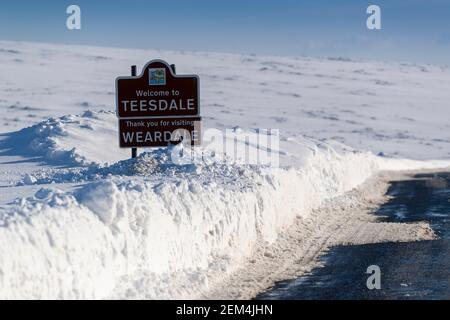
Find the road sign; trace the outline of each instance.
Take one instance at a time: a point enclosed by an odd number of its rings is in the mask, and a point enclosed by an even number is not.
[[[162,147],[171,144],[176,144],[182,141],[193,146],[201,144],[199,94],[199,78],[195,75],[175,75],[175,65],[170,66],[163,60],[153,60],[145,65],[140,76],[136,76],[136,68],[132,65],[132,77],[117,77],[116,82],[116,110],[119,121],[119,142],[121,148],[132,148],[132,158],[137,156],[136,147]]]
[[[119,135],[120,147],[126,148],[133,147],[157,147],[166,146],[170,144],[176,144],[182,141],[193,146],[201,144],[200,117],[179,117],[175,118],[156,118],[134,119],[119,119]]]
[[[144,68],[140,76],[120,77],[116,78],[116,102],[117,114],[119,118],[161,117],[174,116],[197,116],[200,114],[199,99],[199,77],[196,75],[176,75],[165,61],[159,60],[151,60]]]

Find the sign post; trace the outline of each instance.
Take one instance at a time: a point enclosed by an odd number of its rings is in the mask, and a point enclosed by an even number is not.
[[[133,147],[131,150],[131,156],[132,158],[136,158],[137,156],[137,148]],[[136,70],[136,65],[132,65],[131,68],[131,76],[135,77],[137,73]]]
[[[132,148],[132,158],[137,157],[137,148],[148,147],[163,147],[183,141],[193,146],[201,144],[201,124],[199,96],[199,77],[195,75],[176,75],[176,69],[174,64],[170,65],[163,60],[152,60],[146,64],[139,76],[136,75],[136,66],[131,66],[131,77],[117,77],[116,82],[116,111],[119,121],[119,143],[121,148]]]

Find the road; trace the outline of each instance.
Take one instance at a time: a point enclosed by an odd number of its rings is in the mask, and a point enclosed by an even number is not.
[[[325,266],[313,270],[311,274],[292,280],[279,282],[272,288],[256,297],[256,299],[450,299],[450,173],[417,174],[406,180],[391,182],[388,193],[392,198],[378,209],[376,213],[381,221],[392,222],[405,222],[428,221],[438,236],[437,240],[400,243],[389,243],[343,246],[334,247],[321,258]],[[369,290],[366,285],[367,277],[366,270],[369,265],[378,265],[381,270],[381,289]]]

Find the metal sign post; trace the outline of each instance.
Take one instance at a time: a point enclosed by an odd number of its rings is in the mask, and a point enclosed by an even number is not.
[[[133,147],[132,149],[131,147],[131,156],[132,158],[136,158],[137,156],[137,148]],[[131,68],[131,76],[135,77],[137,73],[136,70],[136,65],[132,65]]]

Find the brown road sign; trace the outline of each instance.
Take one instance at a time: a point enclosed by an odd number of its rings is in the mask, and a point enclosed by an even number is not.
[[[200,114],[199,99],[199,77],[195,75],[175,75],[170,67],[165,61],[159,60],[152,60],[144,67],[140,76],[118,77],[116,80],[116,96],[117,114],[119,118],[165,117],[172,116],[196,116]]]
[[[133,119],[119,119],[119,135],[120,147],[124,148],[135,147],[162,147],[171,144],[176,144],[182,141],[195,145],[201,144],[200,117],[178,117],[176,118],[155,118]]]

